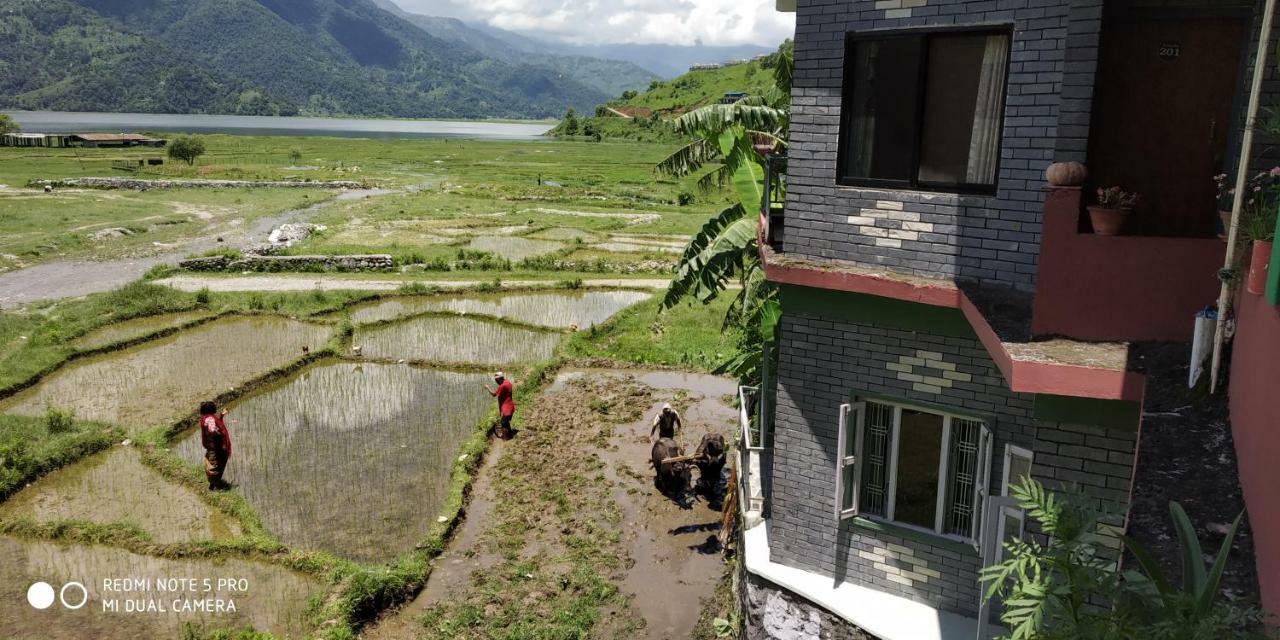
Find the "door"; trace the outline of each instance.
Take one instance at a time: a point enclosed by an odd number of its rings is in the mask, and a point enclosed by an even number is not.
[[[1215,233],[1216,189],[1212,177],[1221,172],[1231,129],[1232,102],[1236,92],[1246,22],[1241,18],[1141,18],[1107,15],[1104,22],[1089,145],[1090,182],[1096,187],[1120,186],[1141,194],[1142,201],[1130,217],[1128,233],[1156,236],[1212,237]]]

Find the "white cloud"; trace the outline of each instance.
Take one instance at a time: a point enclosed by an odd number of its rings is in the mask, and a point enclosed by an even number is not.
[[[629,43],[695,45],[731,45],[752,44],[771,48],[794,33],[794,13],[778,13],[774,7],[774,0],[396,0],[406,10],[422,14],[449,16],[488,24],[492,26],[576,44],[616,44]]]

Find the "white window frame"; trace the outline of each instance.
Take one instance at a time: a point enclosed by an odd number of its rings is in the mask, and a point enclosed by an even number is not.
[[[1011,461],[1016,457],[1027,459],[1029,469],[1034,466],[1034,454],[1032,450],[1009,443],[1006,443],[1003,455],[1002,466],[1002,474],[1001,495],[1008,497],[1011,483],[1019,480],[1010,477]],[[1022,538],[1025,532],[1025,511],[1017,506],[1006,506],[1001,508],[1003,517],[1016,520],[1018,524],[1018,537]],[[997,526],[1001,539],[995,540],[994,563],[1003,562],[1005,552],[1003,534],[1003,518],[997,520]]]
[[[891,400],[870,398],[866,401],[840,405],[838,413],[838,429],[835,483],[836,489],[835,515],[838,521],[855,515],[944,538],[977,545],[980,540],[982,512],[989,490],[993,435],[988,421],[977,417]],[[895,520],[897,477],[902,413],[904,409],[940,416],[943,422],[934,527],[931,529]],[[944,531],[950,477],[952,420],[956,418],[978,423],[980,427],[975,474],[974,500],[969,535],[950,534]],[[861,467],[868,401],[891,408],[893,413],[888,462],[885,515],[860,513]],[[853,497],[851,509],[844,509],[844,476],[846,472],[855,474],[852,485]],[[854,438],[854,456],[845,456],[849,436]]]

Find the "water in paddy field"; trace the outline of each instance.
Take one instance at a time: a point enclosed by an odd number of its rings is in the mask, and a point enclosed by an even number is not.
[[[461,297],[407,297],[391,298],[362,306],[351,313],[352,321],[366,323],[392,319],[432,311],[446,311],[484,314],[527,324],[556,328],[566,328],[573,324],[583,329],[603,322],[625,308],[648,298],[650,293],[631,291],[587,291],[583,292],[543,292],[498,294]]]
[[[465,248],[469,250],[490,252],[496,256],[513,262],[554,252],[564,247],[562,243],[544,240],[537,240],[520,237],[496,236],[480,236],[473,239]]]
[[[252,627],[285,638],[301,638],[311,631],[304,614],[307,596],[324,588],[318,581],[281,567],[242,559],[206,560],[173,560],[139,555],[108,547],[70,546],[0,537],[0,618],[4,637],[55,640],[132,640],[136,638],[180,638],[183,623],[224,628]],[[39,611],[27,603],[27,588],[35,581],[47,582],[58,592],[67,582],[80,582],[89,596],[83,607],[72,611],[56,600],[49,608]],[[156,589],[155,580],[162,578],[210,578],[214,588],[211,592],[163,592]],[[181,608],[209,598],[232,599],[236,612],[208,613],[175,610],[174,599]],[[103,580],[130,577],[152,579],[150,591],[129,593],[105,590]],[[166,612],[125,613],[125,600],[152,600]],[[246,592],[235,592],[228,588],[217,590],[218,580],[243,580]],[[83,597],[80,589],[69,587],[66,598],[74,606]],[[104,611],[104,600],[117,600],[119,612]]]
[[[102,524],[129,523],[140,527],[157,543],[171,543],[239,536],[239,525],[233,518],[208,506],[189,490],[165,479],[143,464],[137,451],[129,447],[116,447],[44,476],[0,505],[0,520],[27,517],[39,522],[66,520],[84,520]]]
[[[557,227],[544,230],[532,235],[533,238],[560,241],[571,241],[577,239],[588,241],[594,240],[596,236],[590,232],[580,229],[568,227]]]
[[[290,546],[327,550],[358,561],[383,561],[410,550],[426,536],[445,500],[451,468],[460,446],[495,403],[482,386],[493,382],[487,374],[449,372],[405,365],[343,362],[319,364],[263,391],[231,404],[227,419],[234,450],[225,476],[258,512],[269,530]],[[200,463],[203,453],[197,431],[179,444],[178,455],[193,463]]]
[[[162,330],[180,326],[210,316],[208,311],[188,311],[144,317],[112,324],[89,332],[72,342],[72,346],[81,350],[93,349],[142,337]]]
[[[550,357],[562,336],[558,333],[520,328],[495,322],[462,317],[431,316],[410,319],[389,324],[357,329],[352,343],[361,347],[362,356],[377,358],[453,363],[463,363],[501,366],[545,360]]]
[[[301,358],[303,346],[318,348],[326,342],[333,328],[269,316],[226,318],[126,349],[69,363],[32,388],[0,402],[0,411],[41,416],[49,406],[72,410],[78,418],[117,423],[135,432],[150,426],[165,425],[195,411],[199,402]]]

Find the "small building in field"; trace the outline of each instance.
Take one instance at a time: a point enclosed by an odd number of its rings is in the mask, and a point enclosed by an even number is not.
[[[31,133],[11,132],[0,136],[0,146],[23,147],[63,147],[68,146],[68,135],[64,134]]]
[[[104,133],[79,133],[69,135],[68,138],[71,145],[87,147],[130,147],[135,146],[162,147],[166,145],[166,140],[133,133],[120,133],[116,134]]]
[[[732,91],[724,93],[719,102],[723,104],[732,104],[737,102],[748,95],[744,92],[740,91]]]

